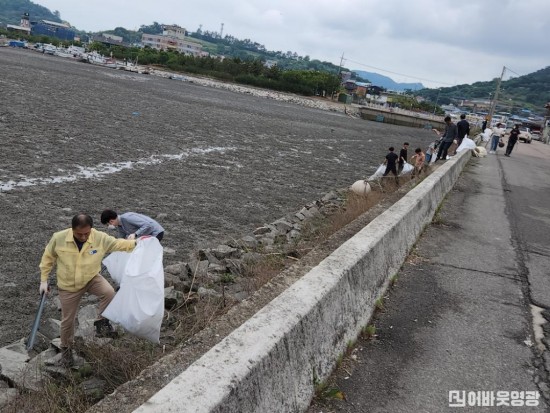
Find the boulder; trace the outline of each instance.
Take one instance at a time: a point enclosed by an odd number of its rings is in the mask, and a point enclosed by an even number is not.
[[[75,332],[75,337],[81,337],[86,340],[94,339],[95,335],[95,326],[92,324],[96,321],[98,317],[97,309],[95,305],[89,304],[81,309],[78,313],[77,317],[78,319],[78,326]]]
[[[225,274],[227,271],[227,265],[211,264],[208,266],[208,274]]]
[[[267,226],[261,226],[263,227],[256,228],[253,232],[254,235],[261,235],[266,234],[270,232],[271,232],[271,228]]]
[[[284,234],[288,232],[293,229],[293,223],[291,223],[283,219],[280,219],[276,221],[271,224],[280,232]]]
[[[245,236],[238,241],[239,246],[249,249],[254,249],[258,247],[258,242],[255,237],[251,236]]]
[[[296,217],[300,220],[298,221],[302,221],[306,218],[305,215],[304,215],[300,212],[299,212],[295,214],[295,218]]]
[[[218,258],[213,254],[211,249],[203,249],[199,250],[199,259],[202,260],[207,260],[209,263],[214,264],[220,264],[220,262]]]
[[[52,318],[48,318],[39,328],[39,332],[41,333],[50,340],[60,337],[60,331],[61,321]]]
[[[41,386],[41,376],[39,370],[27,364],[29,357],[16,351],[10,350],[4,347],[5,348],[0,348],[0,369],[2,376],[18,387],[36,391],[40,390]]]
[[[0,411],[4,411],[4,408],[18,396],[18,390],[14,388],[0,388]]]
[[[166,309],[172,309],[184,303],[185,298],[184,294],[180,291],[175,290],[174,287],[165,288],[164,293],[165,299],[164,303]]]
[[[103,398],[105,393],[106,381],[99,379],[94,377],[81,383],[81,387],[85,395],[94,400],[99,400]]]
[[[323,196],[321,200],[323,202],[327,202],[331,200],[338,199],[338,195],[333,191],[331,191]]]
[[[205,260],[199,261],[200,260],[197,260],[190,262],[190,272],[191,276],[199,277],[203,277],[206,276],[209,264],[209,260]]]
[[[179,262],[174,264],[166,266],[164,269],[165,274],[169,274],[174,275],[179,277],[182,276],[187,276],[189,271],[189,268],[187,263],[183,262]]]
[[[240,254],[240,250],[236,248],[233,248],[227,245],[220,245],[214,249],[211,250],[212,254],[218,259],[221,260],[232,257],[235,258],[239,258]]]
[[[201,286],[198,290],[198,293],[199,297],[203,298],[204,297],[213,297],[218,298],[222,297],[222,294],[221,294],[216,291],[215,290],[202,287]]]

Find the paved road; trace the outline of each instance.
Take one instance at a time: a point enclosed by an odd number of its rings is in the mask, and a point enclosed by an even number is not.
[[[520,144],[509,159],[501,152],[483,159],[472,159],[432,225],[426,230],[400,273],[397,284],[387,296],[385,310],[376,318],[377,338],[371,341],[359,340],[357,346],[330,380],[329,388],[341,389],[346,399],[319,398],[310,409],[308,413],[331,412],[443,412],[447,411],[542,412],[549,410],[542,396],[537,406],[518,406],[527,401],[526,393],[517,395],[516,406],[496,406],[506,401],[511,404],[511,393],[497,401],[497,391],[548,391],[549,352],[540,353],[541,343],[533,334],[532,303],[550,309],[550,278],[548,274],[548,248],[550,225],[550,147],[535,141],[532,145]],[[492,407],[483,407],[483,401],[467,400],[468,392],[484,392],[495,397]],[[450,403],[450,392],[459,397],[466,395],[464,402],[455,397]],[[466,405],[452,408],[451,404]]]

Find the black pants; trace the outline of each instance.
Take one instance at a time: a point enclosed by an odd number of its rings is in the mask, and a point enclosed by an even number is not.
[[[453,142],[452,141],[448,142],[445,142],[445,141],[441,143],[439,149],[436,159],[436,161],[440,159],[446,160],[448,151]]]
[[[509,156],[511,153],[516,143],[516,141],[509,140],[507,145],[506,152],[505,154]]]
[[[390,165],[386,166],[386,169],[383,175],[383,176],[387,176],[390,172],[394,173],[392,174],[397,177],[398,175],[395,164],[391,166]]]

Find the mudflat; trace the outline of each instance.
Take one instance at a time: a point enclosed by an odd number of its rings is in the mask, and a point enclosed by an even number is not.
[[[399,149],[404,141],[410,142],[409,155],[413,155],[415,146],[425,148],[434,137],[434,132],[361,120],[336,112],[313,109],[290,103],[179,81],[109,69],[24,50],[0,49],[0,243],[0,347],[28,335],[38,300],[39,264],[43,249],[53,232],[67,228],[73,215],[81,211],[91,213],[100,230],[99,215],[104,208],[143,213],[158,219],[165,229],[165,264],[186,260],[192,249],[213,245],[223,240],[248,234],[257,226],[284,216],[335,188],[347,187],[356,180],[371,174],[382,161],[390,144]]]

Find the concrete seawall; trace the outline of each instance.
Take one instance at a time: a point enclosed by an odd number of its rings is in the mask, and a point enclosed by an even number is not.
[[[400,267],[425,226],[430,222],[438,206],[454,184],[471,155],[469,151],[465,151],[445,163],[394,205],[340,247],[303,277],[218,344],[135,411],[140,412],[299,412],[306,409],[313,395],[315,382],[321,382],[329,376],[339,355],[344,352],[349,341],[355,339],[371,317],[377,298],[384,294],[391,278]]]

